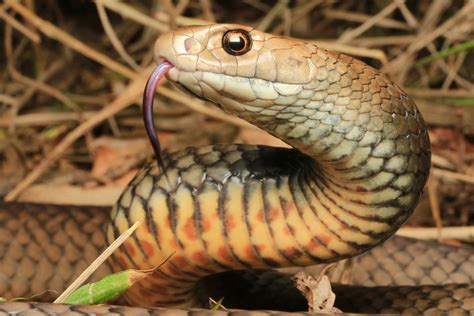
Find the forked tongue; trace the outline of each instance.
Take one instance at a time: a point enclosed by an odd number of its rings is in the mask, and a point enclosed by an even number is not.
[[[166,176],[166,172],[163,161],[161,152],[161,148],[159,140],[156,134],[155,129],[153,111],[154,95],[158,84],[163,77],[173,66],[172,64],[165,60],[157,66],[149,78],[147,82],[144,90],[143,101],[143,115],[146,131],[154,152],[158,165]]]

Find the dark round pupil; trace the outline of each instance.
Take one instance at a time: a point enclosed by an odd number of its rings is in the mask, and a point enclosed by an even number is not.
[[[230,48],[235,51],[240,51],[245,48],[245,42],[244,38],[240,35],[234,35],[230,37],[229,44],[229,48]]]
[[[229,30],[223,35],[222,40],[222,48],[229,54],[234,56],[238,56],[242,55],[246,53],[251,50],[252,44],[252,39],[250,35],[247,31],[243,30]]]

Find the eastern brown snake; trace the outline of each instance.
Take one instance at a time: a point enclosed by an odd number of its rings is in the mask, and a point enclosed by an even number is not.
[[[137,220],[143,224],[113,257],[112,267],[119,270],[129,268],[149,269],[159,265],[173,252],[171,259],[150,277],[127,292],[126,299],[133,306],[157,306],[188,308],[202,305],[209,292],[219,295],[222,281],[219,276],[203,277],[228,270],[263,269],[331,262],[361,254],[389,238],[410,216],[422,192],[430,168],[430,147],[426,125],[412,100],[399,88],[375,69],[351,57],[321,49],[312,44],[260,32],[247,26],[218,24],[183,28],[161,35],[156,44],[155,57],[166,70],[168,80],[186,92],[217,105],[226,112],[244,119],[286,142],[294,149],[247,145],[219,145],[185,149],[164,157],[159,168],[154,161],[144,167],[126,189],[113,209],[106,236],[109,243]],[[391,288],[377,288],[375,294],[364,296],[368,289],[350,288],[348,292],[357,293],[359,301],[346,297],[343,290],[337,295],[349,305],[359,305],[355,311],[384,311],[415,313],[426,311],[472,312],[474,305],[473,279],[468,270],[463,280],[466,284],[426,287],[421,289],[407,288],[398,292]],[[167,310],[155,311],[108,307],[66,307],[26,303],[3,303],[0,311],[25,310],[26,314],[49,309],[59,312],[104,310],[125,313],[163,313]],[[245,281],[248,274],[230,273],[223,301],[234,290],[243,297],[242,291],[255,286],[255,281]],[[74,227],[60,226],[71,221],[83,226],[91,212],[83,210],[76,215],[67,215],[54,208],[51,212],[62,230],[76,231]],[[269,277],[263,293],[283,284],[283,290],[267,299],[280,306],[285,297],[296,303],[300,300],[284,281],[271,284]],[[39,215],[33,220],[24,211],[17,211],[17,226],[2,224],[0,232],[11,239],[11,231],[19,232],[18,223],[27,224],[35,220],[58,230]],[[5,204],[0,213],[4,223],[8,223],[11,205]],[[145,102],[151,105],[155,82],[147,88]],[[472,262],[473,250],[460,248],[461,255]],[[105,215],[91,217],[98,227],[105,222]],[[84,249],[79,243],[88,238],[71,236],[75,246]],[[12,281],[4,290],[9,294],[18,294]],[[236,307],[261,308],[248,303],[241,303],[236,299]],[[43,240],[58,242],[47,229]],[[12,269],[4,257],[0,272]],[[33,231],[25,230],[26,239],[38,238]],[[95,236],[94,249],[104,245]],[[11,250],[17,240],[3,247]],[[387,255],[403,262],[394,252]],[[59,255],[44,251],[47,258]],[[18,251],[28,251],[28,246],[22,245]],[[398,238],[394,243],[411,243]],[[39,290],[33,282],[30,289]],[[265,273],[255,278],[265,279]]]

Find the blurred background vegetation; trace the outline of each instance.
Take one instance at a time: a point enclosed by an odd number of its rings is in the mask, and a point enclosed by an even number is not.
[[[409,225],[424,226],[465,226],[471,237],[474,215],[474,1],[448,0],[373,0],[369,1],[273,0],[216,1],[208,0],[151,0],[147,1],[91,0],[62,1],[46,0],[4,0],[0,6],[0,64],[2,68],[0,83],[0,195],[10,202],[14,200],[45,203],[111,205],[140,166],[151,157],[151,149],[145,136],[141,115],[141,94],[153,61],[153,43],[161,33],[180,26],[219,22],[247,24],[267,32],[305,39],[327,49],[339,51],[356,57],[379,69],[405,89],[415,100],[429,125],[433,151],[433,167],[426,195]],[[159,137],[167,151],[213,143],[235,142],[276,144],[280,142],[238,119],[226,115],[204,103],[175,91],[166,85],[159,87],[155,103]]]

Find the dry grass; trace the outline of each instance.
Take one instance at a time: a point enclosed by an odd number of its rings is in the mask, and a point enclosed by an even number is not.
[[[0,153],[3,159],[0,192],[8,200],[28,200],[30,185],[50,184],[51,179],[62,178],[57,184],[73,184],[90,190],[119,183],[132,170],[123,170],[122,174],[97,178],[89,172],[98,159],[94,143],[103,136],[125,139],[146,137],[141,123],[140,100],[145,80],[151,68],[153,42],[160,33],[182,25],[209,23],[213,21],[245,23],[269,32],[302,38],[316,42],[320,46],[356,56],[381,69],[414,97],[432,128],[432,139],[435,152],[433,179],[429,186],[431,209],[435,215],[437,225],[472,225],[474,218],[474,145],[472,140],[474,133],[474,71],[472,42],[474,26],[474,1],[423,0],[414,2],[405,2],[401,0],[360,2],[311,0],[303,1],[276,1],[270,6],[267,1],[217,2],[208,0],[194,1],[149,1],[146,6],[140,1],[100,0],[96,1],[52,2],[5,0],[0,9],[3,37],[2,49],[5,57],[1,61],[4,70],[0,84]],[[232,142],[240,138],[239,133],[253,127],[164,86],[157,90],[161,95],[158,107],[160,136],[168,150],[213,142]],[[141,155],[134,165],[144,162]],[[453,197],[453,191],[463,193]],[[41,201],[49,201],[46,195]]]

